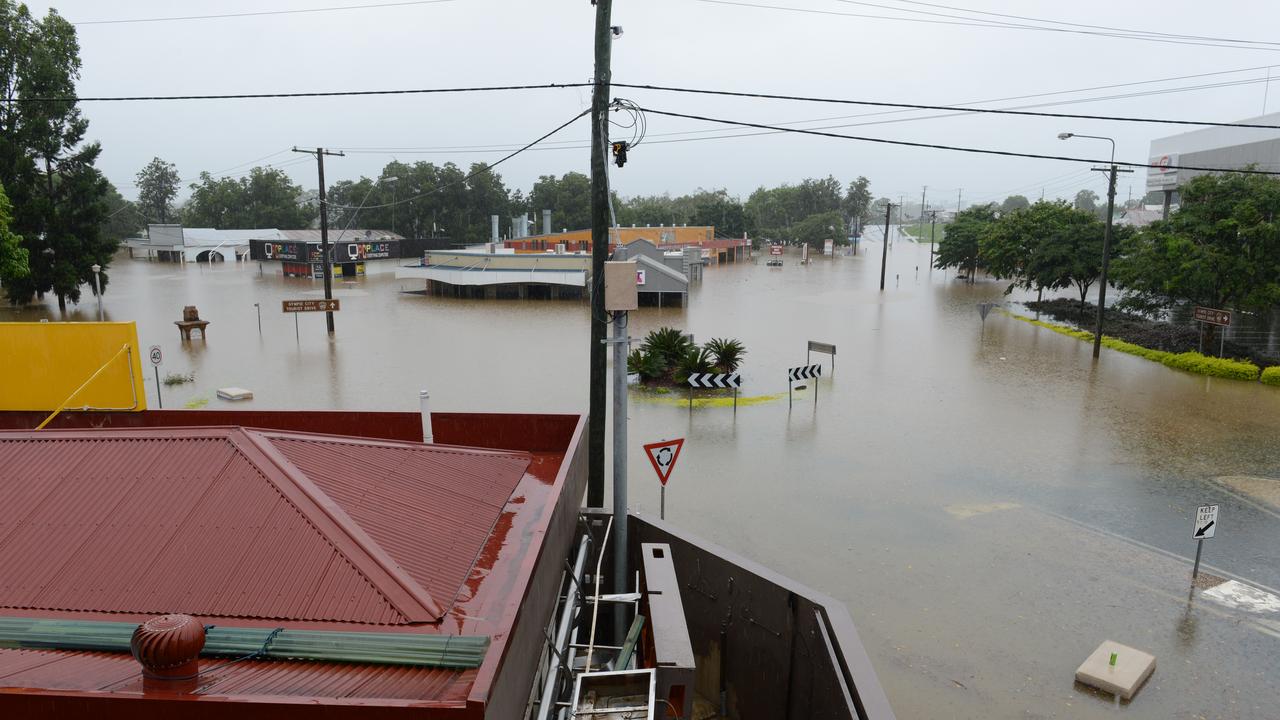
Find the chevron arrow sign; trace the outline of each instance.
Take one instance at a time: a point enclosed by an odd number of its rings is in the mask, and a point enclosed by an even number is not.
[[[816,378],[821,376],[822,366],[815,364],[788,369],[788,375],[789,381],[793,381]]]
[[[689,376],[689,385],[693,388],[740,388],[741,384],[741,378],[739,374],[735,372],[733,373],[694,373]]]

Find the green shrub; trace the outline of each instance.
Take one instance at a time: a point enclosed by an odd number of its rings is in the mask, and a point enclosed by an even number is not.
[[[654,354],[639,349],[631,351],[628,355],[627,362],[628,373],[638,373],[642,381],[649,381],[660,378],[666,374],[666,369],[662,361]]]
[[[1259,368],[1252,363],[1243,361],[1205,356],[1197,352],[1184,352],[1186,353],[1171,354],[1162,361],[1166,366],[1215,377],[1244,380],[1257,380],[1259,376]]]
[[[1260,381],[1264,384],[1276,386],[1280,386],[1280,366],[1271,366],[1262,370]]]
[[[649,332],[646,336],[641,346],[643,352],[654,356],[660,360],[664,368],[671,368],[677,365],[694,345],[692,341],[680,330],[672,327],[663,327]]]
[[[717,370],[723,373],[730,373],[736,371],[742,362],[742,356],[746,354],[745,346],[737,339],[714,338],[705,343],[705,348],[711,352],[715,359],[715,365]]]
[[[164,385],[169,386],[181,385],[187,383],[194,382],[194,372],[189,373],[168,373],[162,381]]]
[[[710,350],[693,345],[674,368],[674,379],[677,384],[687,384],[690,374],[710,373],[715,371],[714,359]]]

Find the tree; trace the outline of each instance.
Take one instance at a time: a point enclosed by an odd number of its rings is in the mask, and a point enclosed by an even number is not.
[[[1040,201],[1028,208],[1001,215],[980,238],[980,255],[988,271],[999,278],[1013,280],[1005,292],[1009,294],[1016,286],[1035,290],[1056,289],[1074,286],[1079,295],[1082,315],[1087,294],[1100,275],[1105,226],[1093,213],[1070,206],[1064,201]]]
[[[293,229],[309,227],[318,212],[312,204],[299,202],[303,190],[293,183],[283,171],[273,168],[254,167],[246,177],[214,179],[207,171],[200,174],[200,183],[191,183],[192,196],[184,209],[183,224],[192,227],[211,227],[217,229],[238,229],[271,228]]]
[[[12,219],[10,203],[2,185],[0,185],[0,284],[7,286],[12,282],[19,281],[27,277],[30,272],[28,262],[28,252],[21,244],[21,238],[9,230]]]
[[[1074,208],[1091,213],[1097,213],[1099,196],[1094,191],[1087,189],[1082,189],[1075,195],[1074,202]]]
[[[170,223],[172,218],[172,201],[177,195],[180,179],[175,165],[156,157],[137,173],[138,203],[139,210],[146,216],[159,223]]]
[[[101,235],[108,240],[118,240],[137,236],[140,230],[145,229],[146,219],[136,207],[134,203],[127,200],[121,195],[115,187],[108,182],[107,192],[103,199],[107,213],[100,228]]]
[[[996,207],[991,204],[973,206],[958,213],[954,221],[947,226],[947,231],[943,239],[938,243],[934,266],[940,269],[951,267],[967,270],[971,283],[978,268],[983,266],[980,250],[980,240],[990,230],[996,219]]]
[[[1280,302],[1280,180],[1269,176],[1230,174],[1197,176],[1180,188],[1182,205],[1168,220],[1155,222],[1122,243],[1121,258],[1115,263],[1113,281],[1126,292],[1121,304],[1148,313],[1184,304],[1267,311]],[[1212,345],[1212,326],[1206,325],[1206,346]]]
[[[808,244],[814,248],[822,249],[824,240],[830,239],[843,241],[847,235],[842,214],[837,210],[824,213],[812,215],[793,226],[791,240],[797,243]]]
[[[590,179],[584,174],[577,172],[568,172],[558,179],[553,175],[542,175],[535,184],[529,194],[525,210],[540,216],[541,210],[550,208],[553,212],[553,220],[558,226],[575,230],[591,227],[590,210]]]
[[[860,176],[848,184],[846,192],[842,202],[842,208],[847,223],[852,225],[856,222],[860,225],[864,224],[870,219],[872,196],[869,189],[869,181],[865,176]]]
[[[1024,195],[1013,195],[1006,198],[1000,206],[999,209],[1002,213],[1006,213],[1029,207],[1031,203]]]
[[[0,91],[4,97],[21,99],[50,98],[36,102],[6,102],[0,105],[0,183],[5,186],[13,206],[13,228],[27,253],[29,274],[5,284],[10,302],[25,303],[49,290],[57,294],[60,308],[65,310],[67,299],[78,302],[81,284],[92,280],[91,264],[108,265],[117,243],[101,236],[100,228],[106,214],[107,183],[93,166],[102,150],[97,143],[84,143],[88,124],[72,99],[81,66],[75,28],[52,9],[41,20],[34,20],[25,5],[0,0]]]

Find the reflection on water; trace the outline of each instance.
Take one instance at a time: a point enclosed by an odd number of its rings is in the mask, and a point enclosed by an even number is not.
[[[633,338],[665,324],[684,328],[699,341],[730,336],[746,344],[743,395],[778,395],[778,400],[737,409],[634,400],[630,406],[630,496],[640,511],[656,513],[659,487],[638,445],[673,436],[689,438],[667,490],[667,518],[846,601],[900,717],[1103,717],[1115,712],[1110,702],[1073,690],[1073,670],[1101,640],[1112,639],[1153,652],[1160,663],[1153,679],[1124,712],[1137,717],[1268,717],[1280,703],[1279,625],[1186,601],[1191,515],[1201,501],[1223,504],[1223,531],[1205,550],[1205,563],[1263,585],[1280,586],[1280,564],[1274,556],[1279,515],[1264,501],[1245,502],[1212,479],[1223,476],[1276,477],[1280,391],[1255,384],[1203,378],[1108,350],[1096,366],[1088,344],[992,313],[983,326],[975,304],[1006,301],[1001,283],[956,283],[954,273],[928,269],[928,248],[898,241],[891,252],[888,290],[878,292],[879,246],[864,242],[859,257],[817,258],[806,268],[790,255],[781,269],[749,264],[711,268],[684,308],[644,308],[631,315]],[[167,372],[195,372],[195,384],[163,389],[167,408],[208,397],[211,407],[233,407],[213,394],[232,384],[254,390],[253,408],[417,409],[417,390],[429,389],[435,410],[581,412],[587,407],[588,307],[581,301],[473,301],[406,293],[420,287],[384,274],[335,284],[342,306],[334,339],[326,337],[322,314],[284,315],[279,300],[321,296],[320,282],[262,274],[256,265],[174,266],[119,259],[105,303],[108,319],[137,319],[142,344],[164,347]],[[786,369],[803,364],[808,339],[838,345],[837,368],[787,406]],[[174,324],[184,305],[196,305],[210,324],[208,340],[181,344]],[[0,312],[0,319],[55,317],[56,305]],[[92,320],[95,307],[87,301],[66,319]],[[262,333],[253,303],[262,304]]]

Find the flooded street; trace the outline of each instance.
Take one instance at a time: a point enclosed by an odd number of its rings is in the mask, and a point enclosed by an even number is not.
[[[1088,344],[993,311],[983,325],[974,304],[1009,301],[996,281],[966,285],[929,266],[929,247],[898,240],[890,253],[886,291],[879,293],[880,245],[864,241],[858,257],[817,258],[807,268],[791,253],[781,269],[749,263],[709,268],[685,308],[644,308],[631,314],[631,337],[666,324],[692,332],[698,342],[728,336],[746,344],[742,398],[775,397],[738,407],[687,407],[684,393],[631,392],[629,491],[634,509],[657,515],[659,486],[639,445],[666,438],[688,438],[666,494],[667,519],[846,602],[899,718],[1267,718],[1280,708],[1280,610],[1266,605],[1267,594],[1280,595],[1280,390],[1253,383],[1204,378],[1106,349],[1095,366]],[[326,338],[322,313],[286,316],[280,300],[323,297],[320,281],[279,277],[255,264],[202,266],[150,263],[121,255],[111,268],[105,319],[138,321],[140,343],[164,348],[163,373],[195,373],[194,383],[162,388],[164,407],[416,410],[418,389],[429,389],[435,411],[586,412],[588,308],[583,301],[462,300],[411,293],[420,283],[394,280],[390,270],[334,286],[342,304],[334,340]],[[1072,684],[1075,667],[1105,638],[1155,654],[1158,668],[1144,689],[1125,707]],[[1264,600],[1251,605],[1221,594],[1188,596],[1196,505],[1220,503],[1220,533],[1205,544],[1202,570],[1255,589]],[[837,345],[834,374],[825,355],[815,403],[813,382],[788,407],[786,369],[804,364],[808,339]],[[210,323],[208,341],[180,342],[176,326],[184,305],[195,305]],[[61,319],[54,302],[27,310],[0,309],[0,320]],[[216,398],[224,386],[248,387],[256,398],[235,405]],[[95,320],[96,306],[88,294],[66,319]],[[154,378],[148,368],[147,403],[155,408]]]

